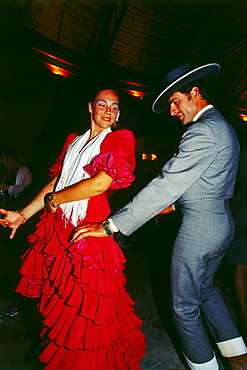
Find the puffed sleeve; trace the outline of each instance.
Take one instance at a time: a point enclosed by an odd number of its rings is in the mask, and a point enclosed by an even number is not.
[[[119,189],[124,188],[130,185],[134,180],[133,172],[135,168],[136,163],[135,150],[135,145],[136,143],[135,138],[132,132],[126,129],[122,129],[115,132],[109,133],[101,144],[100,153],[93,161],[92,163],[84,167],[85,170],[91,177],[99,171],[103,171],[113,179],[110,188],[113,189]]]
[[[67,149],[69,145],[78,135],[76,134],[71,134],[67,136],[66,140],[61,153],[57,159],[56,158],[55,164],[51,167],[49,171],[50,171],[49,175],[50,177],[54,177],[58,176],[61,171],[64,157]]]

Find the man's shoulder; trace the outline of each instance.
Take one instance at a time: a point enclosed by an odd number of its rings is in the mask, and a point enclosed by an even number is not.
[[[237,136],[234,128],[228,121],[216,108],[212,107],[203,113],[196,123],[203,130],[205,135],[213,135],[218,146],[219,141],[221,143],[238,142]]]
[[[218,129],[231,126],[231,125],[228,121],[216,108],[213,107],[204,112],[202,114],[196,122],[197,123],[199,124],[204,123],[202,124],[207,125],[210,127],[214,130],[218,130]]]
[[[198,121],[214,121],[218,120],[223,121],[229,123],[225,117],[223,116],[219,110],[212,106],[209,109],[202,113],[203,114],[199,117]]]
[[[194,122],[188,127],[184,135],[186,136],[189,135],[196,136],[200,135],[210,137],[215,141],[215,137],[220,138],[221,135],[225,136],[225,134],[229,135],[229,132],[234,132],[234,130],[230,123],[222,115],[216,108],[212,107],[207,110]]]

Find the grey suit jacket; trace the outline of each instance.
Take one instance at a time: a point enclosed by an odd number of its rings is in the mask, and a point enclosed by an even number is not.
[[[129,235],[169,205],[175,203],[179,203],[231,198],[233,196],[239,156],[239,143],[234,129],[216,109],[212,107],[202,113],[198,120],[189,126],[183,135],[179,144],[178,153],[173,156],[164,166],[161,173],[155,178],[133,198],[133,200],[113,215],[112,219],[114,223],[123,234]]]

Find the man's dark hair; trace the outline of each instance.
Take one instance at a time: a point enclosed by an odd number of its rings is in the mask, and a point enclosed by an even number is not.
[[[189,94],[193,87],[197,86],[199,88],[200,94],[204,100],[205,99],[208,103],[209,102],[212,100],[205,86],[202,82],[195,81],[193,84],[190,84],[183,87],[179,89],[179,92],[183,94]]]

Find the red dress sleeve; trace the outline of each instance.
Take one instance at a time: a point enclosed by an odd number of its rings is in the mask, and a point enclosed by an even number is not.
[[[69,145],[78,135],[76,134],[71,134],[67,136],[66,140],[61,153],[57,159],[56,160],[54,165],[50,168],[50,172],[49,176],[51,177],[55,177],[59,175],[61,171],[63,163],[63,160],[67,149]]]
[[[100,153],[93,161],[92,163],[85,166],[84,169],[91,177],[99,171],[105,172],[106,174],[110,176],[113,180],[110,187],[112,189],[119,189],[124,188],[128,186],[133,182],[135,178],[132,174],[135,168],[136,163],[135,150],[135,145],[136,143],[135,138],[132,132],[124,129],[109,133],[101,144]]]

